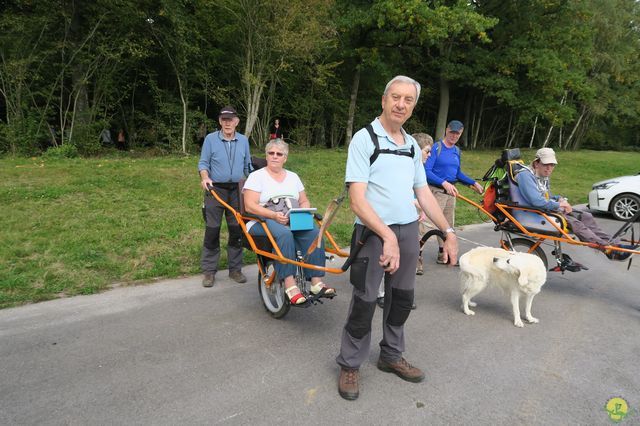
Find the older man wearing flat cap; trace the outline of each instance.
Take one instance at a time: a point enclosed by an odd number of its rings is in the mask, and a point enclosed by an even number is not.
[[[206,224],[201,261],[201,267],[204,277],[202,284],[205,287],[213,287],[220,257],[220,231],[223,213],[226,217],[229,236],[228,240],[227,255],[230,278],[239,283],[243,283],[247,281],[241,271],[242,263],[241,229],[234,216],[219,203],[209,192],[208,188],[211,184],[219,196],[227,203],[235,209],[239,209],[239,193],[238,182],[250,172],[251,159],[248,138],[235,130],[240,121],[236,111],[232,106],[225,106],[219,113],[220,130],[207,135],[203,144],[198,168],[204,193],[204,215]]]

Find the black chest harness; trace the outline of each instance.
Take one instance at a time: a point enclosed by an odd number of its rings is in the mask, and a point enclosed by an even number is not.
[[[370,157],[370,166],[374,163],[380,154],[389,154],[408,157],[413,158],[415,154],[415,150],[412,144],[410,151],[397,150],[385,149],[380,149],[378,138],[374,132],[371,124],[368,124],[365,128],[368,132],[375,147],[373,154]]]

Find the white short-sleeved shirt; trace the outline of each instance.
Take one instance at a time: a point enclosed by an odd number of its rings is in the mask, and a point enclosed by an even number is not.
[[[377,117],[371,124],[375,133],[378,137],[380,149],[402,150],[409,152],[414,146],[414,157],[380,153],[374,163],[370,166],[370,158],[376,148],[366,129],[362,129],[355,134],[349,147],[345,179],[345,183],[356,182],[367,183],[365,197],[381,219],[386,225],[397,224],[406,224],[416,221],[418,217],[414,203],[415,196],[414,189],[427,185],[425,172],[421,157],[421,150],[415,139],[402,130],[405,141],[404,146],[398,146],[383,128]],[[357,217],[356,223],[362,223]]]
[[[298,175],[292,171],[285,170],[285,178],[282,182],[278,182],[269,175],[265,167],[251,173],[248,177],[243,188],[260,193],[259,203],[264,204],[269,200],[273,198],[284,197],[292,198],[298,200],[300,192],[304,191],[304,187]],[[249,230],[256,221],[247,222],[247,230]]]

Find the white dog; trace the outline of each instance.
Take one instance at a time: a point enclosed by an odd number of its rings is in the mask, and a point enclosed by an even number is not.
[[[546,280],[546,269],[541,259],[532,254],[512,252],[497,248],[487,247],[480,247],[471,250],[463,255],[459,261],[461,273],[462,309],[466,315],[475,315],[474,311],[470,310],[468,306],[477,306],[471,299],[491,284],[499,287],[510,296],[514,317],[514,326],[523,327],[523,323],[520,315],[519,301],[521,296],[526,296],[525,319],[530,323],[539,323],[538,319],[534,318],[531,313],[531,307],[533,299],[540,291]]]

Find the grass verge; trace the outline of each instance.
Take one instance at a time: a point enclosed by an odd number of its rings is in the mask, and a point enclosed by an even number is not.
[[[0,159],[0,215],[2,222],[0,245],[0,308],[73,295],[95,293],[116,283],[124,284],[199,273],[199,263],[203,232],[201,197],[196,168],[198,157],[175,157],[146,158],[34,159]],[[578,151],[558,153],[559,165],[553,176],[553,191],[566,195],[572,203],[584,203],[593,182],[610,177],[638,172],[640,153]],[[347,150],[303,150],[293,145],[287,167],[300,175],[312,202],[321,211],[341,191]],[[481,177],[498,155],[497,150],[463,153],[463,168],[470,176]],[[331,231],[344,246],[349,241],[353,218],[346,202],[335,219]],[[458,203],[457,226],[486,220],[465,203]],[[255,262],[253,254],[245,251],[245,262]],[[466,188],[464,194],[474,199],[480,198]],[[226,254],[223,249],[221,269],[226,266]],[[533,151],[524,151],[525,158],[532,158]]]

